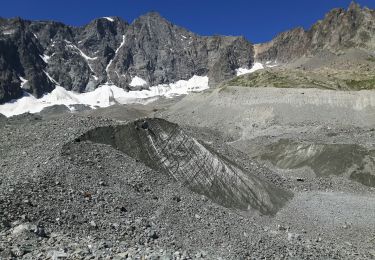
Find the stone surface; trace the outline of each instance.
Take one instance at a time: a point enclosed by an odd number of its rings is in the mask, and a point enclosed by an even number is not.
[[[79,92],[92,91],[101,84],[110,83],[129,90],[140,89],[136,86],[130,86],[133,77],[138,76],[148,82],[140,88],[146,88],[153,85],[171,83],[184,79],[188,79],[195,75],[209,75],[211,84],[215,84],[231,77],[235,74],[235,70],[240,67],[251,67],[253,62],[253,45],[242,37],[229,37],[223,36],[203,37],[190,32],[183,28],[172,24],[157,13],[152,12],[140,17],[130,24],[116,17],[110,19],[99,18],[82,27],[74,27],[51,21],[28,21],[20,18],[8,19],[0,19],[0,103],[21,97],[25,91],[37,97],[52,90],[56,85]],[[21,77],[28,82],[21,87]]]
[[[310,29],[306,31],[302,28],[297,28],[280,34],[270,42],[255,46],[256,54],[256,59],[262,61],[270,61],[287,62],[305,55],[313,55],[323,50],[326,50],[337,53],[348,48],[363,48],[375,50],[375,11],[367,8],[362,8],[356,3],[352,2],[347,10],[340,8],[331,10],[324,18],[313,25]]]

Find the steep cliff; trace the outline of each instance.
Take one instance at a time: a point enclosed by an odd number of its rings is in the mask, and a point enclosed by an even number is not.
[[[28,21],[17,18],[0,20],[0,103],[22,96],[25,90],[37,97],[54,89],[56,85],[78,92],[84,92],[91,91],[104,84],[111,84],[130,90],[136,90],[159,84],[171,83],[184,79],[189,79],[194,75],[209,76],[211,84],[216,84],[235,75],[235,70],[240,67],[250,67],[253,62],[253,45],[242,37],[231,37],[221,36],[205,37],[197,35],[181,27],[174,25],[155,12],[152,12],[140,17],[130,24],[117,17],[106,17],[97,19],[82,27],[74,27],[51,21]],[[135,76],[145,80],[142,84],[132,82]]]
[[[256,59],[260,61],[277,61],[285,63],[305,55],[313,55],[323,50],[332,52],[336,52],[351,48],[363,48],[373,50],[375,49],[375,10],[361,7],[353,1],[347,10],[340,8],[331,10],[324,18],[313,25],[310,29],[306,31],[302,28],[297,28],[293,30],[282,33],[275,38],[270,42],[256,45]]]

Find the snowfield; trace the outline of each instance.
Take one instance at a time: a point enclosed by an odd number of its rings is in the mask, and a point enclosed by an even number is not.
[[[240,76],[246,74],[252,73],[259,70],[266,68],[270,68],[278,66],[277,62],[275,62],[267,61],[265,65],[261,64],[263,63],[255,62],[252,67],[253,68],[247,69],[249,68],[238,68],[236,71],[236,76]]]
[[[250,73],[252,73],[258,70],[263,69],[264,69],[264,67],[262,63],[256,62],[255,62],[252,68],[248,69],[249,68],[238,68],[236,71],[236,75],[238,76]]]
[[[78,93],[64,89],[63,87],[58,86],[50,93],[46,94],[41,98],[37,98],[25,92],[25,94],[22,98],[0,105],[0,113],[8,117],[28,112],[33,113],[37,113],[47,107],[55,105],[66,105],[72,112],[74,108],[68,106],[79,104],[87,105],[94,109],[98,107],[107,107],[116,104],[144,103],[146,99],[158,97],[163,97],[170,98],[175,96],[188,94],[190,92],[197,92],[209,89],[207,76],[194,76],[188,80],[181,80],[174,83],[153,86],[146,90],[128,92],[123,89],[108,83],[103,85],[91,92],[83,93]],[[134,77],[132,83],[134,85],[148,83],[140,77]]]
[[[140,87],[147,85],[147,82],[143,79],[137,76],[135,76],[134,78],[133,76],[131,83],[129,85],[133,87],[135,87],[142,86]]]

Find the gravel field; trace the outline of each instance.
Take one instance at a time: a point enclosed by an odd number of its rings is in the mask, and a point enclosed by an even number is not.
[[[22,258],[27,259],[244,259],[373,259],[375,255],[373,245],[375,241],[375,189],[350,178],[346,173],[319,175],[306,163],[314,160],[315,152],[297,168],[280,167],[280,162],[262,157],[270,146],[285,138],[297,143],[322,144],[344,143],[361,145],[366,152],[374,148],[372,93],[367,93],[368,107],[355,107],[356,96],[350,99],[351,93],[341,92],[331,99],[330,93],[303,89],[306,94],[298,94],[300,90],[277,90],[264,89],[264,93],[280,94],[280,98],[262,94],[262,90],[243,92],[239,87],[229,92],[216,90],[188,96],[180,100],[162,100],[146,105],[119,106],[71,114],[24,115],[6,119],[1,117],[0,138],[0,259]],[[211,153],[246,174],[293,195],[277,213],[269,215],[260,213],[256,208],[240,209],[222,206],[197,190],[192,191],[188,183],[176,180],[168,169],[153,167],[115,146],[98,139],[82,139],[88,132],[107,127],[136,126],[132,121],[145,116],[163,118],[179,125],[184,136],[193,142],[197,141]],[[122,137],[125,146],[138,136],[136,131],[147,131],[147,137],[154,131],[155,119],[147,119],[150,123],[149,129],[127,131],[128,139]],[[310,106],[302,106],[302,100],[312,100]],[[307,95],[322,97],[328,95],[324,102]],[[173,163],[184,160],[175,155]],[[221,188],[228,188],[228,182],[224,181]],[[289,116],[291,110],[298,116]],[[171,146],[179,152],[180,146]],[[334,112],[344,109],[345,113]]]

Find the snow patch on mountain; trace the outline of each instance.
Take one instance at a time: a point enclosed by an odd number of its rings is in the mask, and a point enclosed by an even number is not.
[[[66,41],[68,47],[72,48],[78,51],[81,56],[86,60],[88,61],[91,60],[95,60],[99,57],[90,57],[87,55],[80,49],[75,45],[70,42],[71,41],[65,40],[65,43]]]
[[[119,51],[124,45],[126,40],[126,36],[124,34],[123,37],[121,38],[123,38],[121,43],[119,47],[116,49],[115,53],[117,54]]]
[[[111,22],[114,22],[114,19],[111,17],[101,17]]]
[[[236,75],[238,76],[250,73],[252,73],[258,70],[264,69],[264,65],[262,63],[256,62],[255,62],[252,68],[248,69],[249,68],[240,68],[236,69]]]
[[[26,87],[25,86],[28,82],[29,81],[24,78],[20,76],[19,79],[21,80],[21,84],[20,87],[22,88]]]
[[[49,61],[49,60],[51,57],[45,54],[41,55],[39,55],[42,60],[47,64]]]
[[[193,92],[198,92],[209,88],[207,76],[194,76],[188,80],[181,80],[174,83],[154,86],[146,90],[136,91],[127,91],[114,85],[108,83],[103,85],[91,92],[83,93],[78,93],[70,91],[58,86],[51,92],[38,99],[26,92],[22,98],[0,105],[0,113],[1,113],[8,117],[28,112],[33,113],[37,113],[47,107],[55,105],[65,105],[73,111],[74,109],[68,106],[79,104],[87,105],[94,109],[100,107],[107,107],[116,104],[143,103],[150,98],[164,97],[169,98],[174,96],[183,95]],[[56,85],[57,83],[51,76],[46,73],[46,74]],[[137,77],[138,84],[141,78]]]
[[[129,85],[133,87],[135,87],[142,86],[140,87],[147,85],[147,82],[143,79],[137,76],[135,76],[134,78],[133,76],[131,83]]]
[[[272,62],[273,61],[268,61],[264,64],[257,62],[254,63],[252,67],[253,68],[247,69],[249,68],[240,68],[236,69],[236,76],[240,76],[245,74],[252,73],[259,70],[266,68],[271,68],[275,67],[279,65],[276,61]]]
[[[111,59],[107,65],[105,70],[107,74],[108,80],[110,81],[109,69],[112,63],[120,49],[122,48],[125,43],[126,38],[125,35],[123,35],[121,44],[120,45],[116,50],[115,52],[115,56]]]
[[[17,31],[13,30],[6,30],[2,31],[2,34],[5,35],[11,35],[15,33]]]
[[[45,71],[43,71],[50,81],[54,83],[55,85],[59,85],[59,83],[54,79]]]

